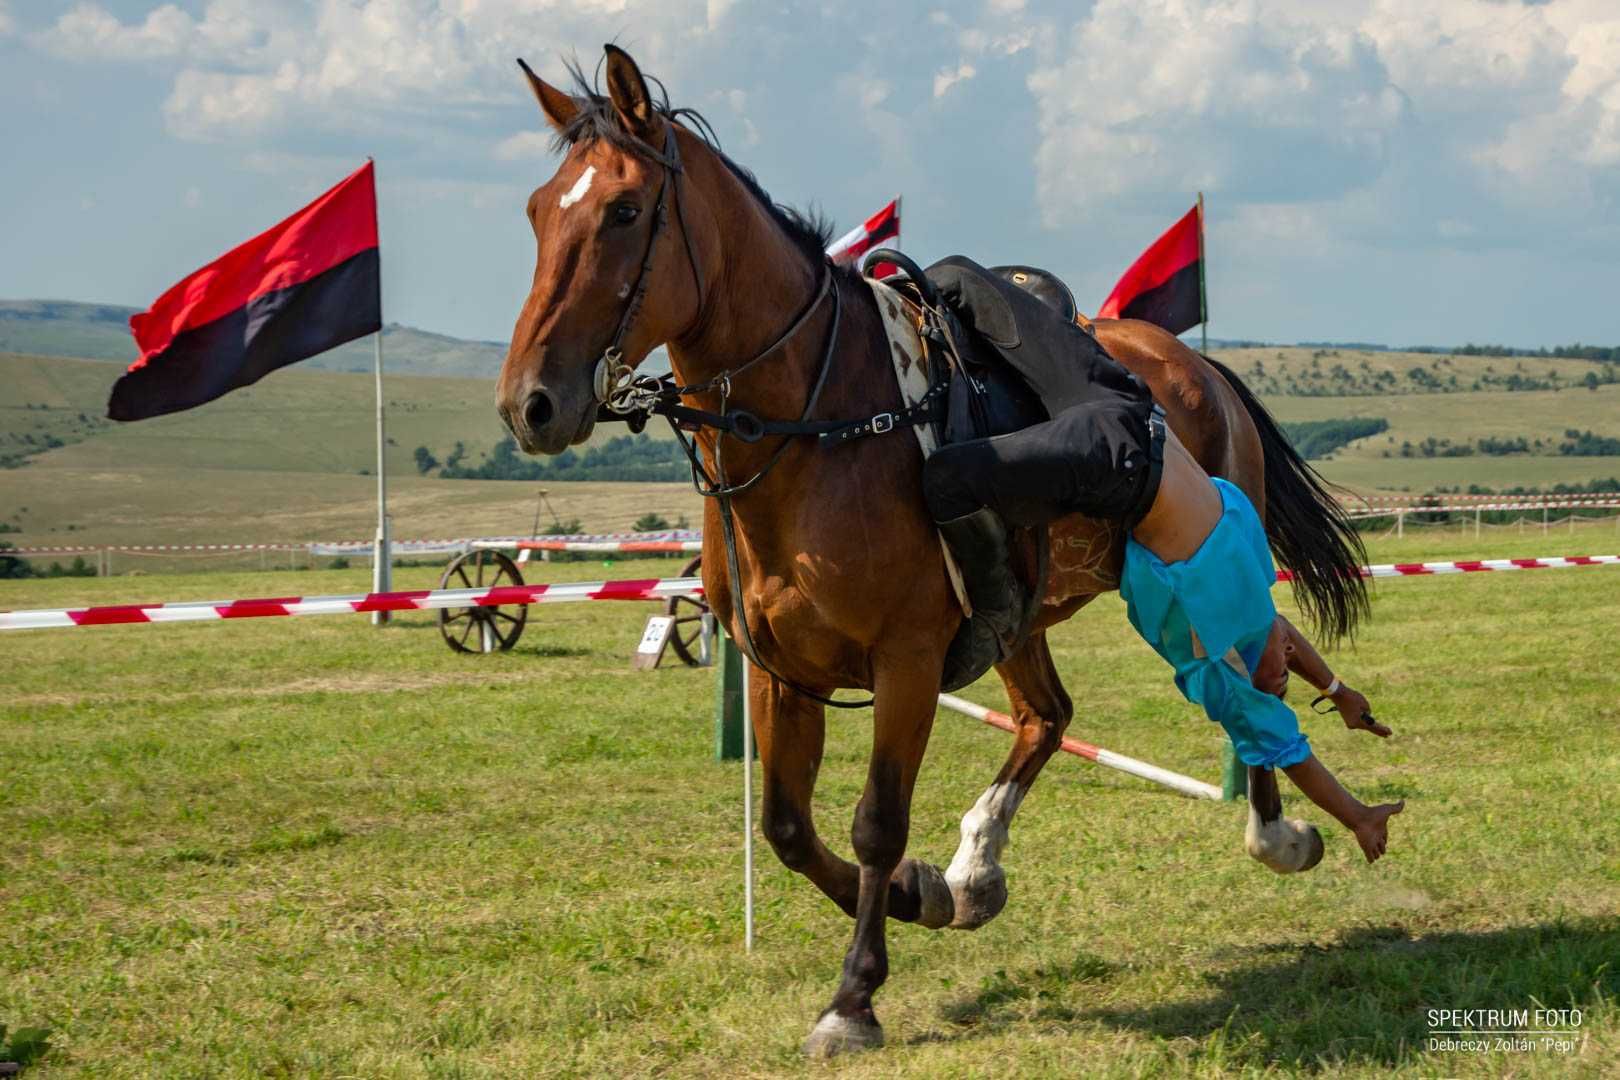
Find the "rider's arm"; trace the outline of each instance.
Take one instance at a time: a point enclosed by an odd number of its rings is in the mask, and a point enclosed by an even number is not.
[[[1280,613],[1277,618],[1288,668],[1310,683],[1319,692],[1326,693],[1336,680],[1340,684],[1328,696],[1343,719],[1346,727],[1355,730],[1367,730],[1386,739],[1392,730],[1373,719],[1369,702],[1363,695],[1341,680],[1337,680],[1328,665],[1308,639]]]
[[[1293,783],[1314,803],[1354,833],[1368,862],[1374,862],[1384,853],[1387,843],[1387,824],[1389,817],[1404,810],[1404,801],[1370,807],[1358,800],[1346,790],[1316,756],[1312,755],[1304,760],[1283,769]]]

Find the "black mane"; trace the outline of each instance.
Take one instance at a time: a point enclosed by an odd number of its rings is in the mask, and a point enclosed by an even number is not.
[[[697,111],[689,108],[670,108],[664,87],[658,79],[643,75],[650,87],[656,86],[658,95],[652,106],[667,122],[680,125],[699,137],[755,198],[800,250],[815,263],[822,261],[835,233],[833,223],[814,207],[804,211],[778,203],[763,189],[752,172],[729,158],[721,149],[708,121]],[[579,111],[554,138],[553,149],[561,151],[577,143],[602,140],[625,152],[649,157],[649,147],[624,129],[610,99],[599,92],[585,75],[575,59],[566,63],[574,82],[574,99]]]

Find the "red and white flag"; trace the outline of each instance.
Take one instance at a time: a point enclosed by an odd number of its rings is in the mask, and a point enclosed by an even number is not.
[[[876,248],[887,246],[898,248],[900,241],[900,211],[901,197],[897,197],[879,211],[828,246],[827,255],[836,263],[848,263],[862,268],[867,253]],[[879,264],[874,270],[875,276],[881,277],[897,269],[889,264]]]

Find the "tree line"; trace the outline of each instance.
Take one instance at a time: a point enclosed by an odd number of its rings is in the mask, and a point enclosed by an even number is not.
[[[606,481],[667,482],[688,479],[691,467],[679,445],[672,440],[654,440],[645,433],[617,436],[607,442],[587,448],[583,455],[570,448],[547,460],[521,456],[511,435],[503,438],[475,465],[466,464],[467,447],[459,440],[442,464],[427,446],[417,446],[414,456],[418,473],[452,479],[514,480],[525,481]]]
[[[1291,443],[1303,458],[1319,459],[1356,440],[1381,433],[1388,429],[1388,420],[1381,417],[1347,417],[1318,421],[1281,422],[1280,426]]]

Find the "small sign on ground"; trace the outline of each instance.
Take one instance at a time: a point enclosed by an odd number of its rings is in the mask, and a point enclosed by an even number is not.
[[[637,670],[649,670],[658,667],[675,623],[674,617],[666,615],[656,615],[650,617],[632,658],[632,669]]]

